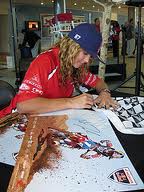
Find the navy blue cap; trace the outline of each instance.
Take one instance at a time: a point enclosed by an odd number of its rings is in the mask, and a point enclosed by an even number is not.
[[[71,39],[72,39],[77,43],[79,44],[82,49],[83,49],[94,58],[96,58],[102,43],[102,38],[101,33],[97,32],[96,30],[96,26],[94,24],[84,23],[77,26],[73,29],[72,30],[68,35]]]

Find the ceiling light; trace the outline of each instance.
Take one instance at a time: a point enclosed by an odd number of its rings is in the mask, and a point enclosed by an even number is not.
[[[74,3],[75,7],[77,4],[78,3]]]
[[[54,3],[54,0],[52,0],[52,3]]]
[[[42,5],[45,3],[41,2],[41,6]]]
[[[84,7],[81,8],[84,9]]]
[[[121,7],[122,6],[118,6],[119,10]]]
[[[95,6],[96,5],[91,6],[94,8]]]

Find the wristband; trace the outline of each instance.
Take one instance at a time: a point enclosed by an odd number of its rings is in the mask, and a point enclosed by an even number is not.
[[[110,94],[111,94],[111,91],[109,89],[105,88],[106,89],[103,89],[99,92],[101,93],[102,92],[106,92]]]

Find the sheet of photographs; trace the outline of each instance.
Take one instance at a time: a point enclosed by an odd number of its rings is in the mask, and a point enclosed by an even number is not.
[[[126,129],[133,128],[144,128],[144,97],[132,97],[126,98],[118,97],[114,99],[116,99],[120,105],[120,106],[115,112],[115,113],[119,118],[124,125]]]

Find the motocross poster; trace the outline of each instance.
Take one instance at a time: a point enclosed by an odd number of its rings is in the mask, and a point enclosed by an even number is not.
[[[46,138],[43,134],[43,128],[38,137],[39,144],[37,150],[38,153],[45,139],[47,139],[47,148],[49,156],[42,157],[46,160],[41,160],[41,165],[45,161],[49,161],[49,166],[45,166],[34,174],[30,182],[25,189],[25,192],[30,192],[32,191],[37,192],[41,191],[45,192],[49,190],[54,192],[58,191],[73,192],[85,192],[89,191],[93,192],[98,191],[128,191],[144,189],[144,185],[120,143],[111,126],[107,118],[101,110],[96,112],[88,110],[64,110],[64,111],[52,113],[44,114],[44,116],[56,115],[57,117],[62,114],[64,114],[68,117],[65,119],[66,129],[59,129],[58,125],[56,129],[53,125],[53,122],[50,123],[49,132],[49,137]],[[11,161],[10,159],[14,158],[12,154],[17,154],[19,145],[20,148],[20,141],[25,133],[18,131],[16,135],[16,129],[11,129],[11,133],[8,131],[2,135],[0,135],[0,147],[4,150],[2,155],[0,161],[6,163]],[[11,150],[7,150],[8,146],[4,148],[4,137],[10,138],[10,134],[13,138],[13,140],[18,140],[17,145]],[[4,156],[4,152],[5,150],[5,158]]]

